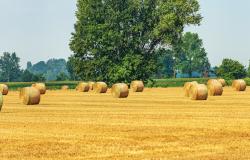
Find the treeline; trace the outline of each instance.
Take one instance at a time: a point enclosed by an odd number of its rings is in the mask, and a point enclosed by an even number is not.
[[[32,65],[32,63],[28,61],[26,69],[21,69],[20,64],[20,58],[15,54],[17,53],[11,53],[5,52],[0,58],[0,81],[3,82],[28,82],[49,81],[53,81],[53,80],[57,81],[70,80],[70,78],[69,74],[67,70],[67,64],[66,60],[62,59],[51,59],[46,62],[42,61]]]

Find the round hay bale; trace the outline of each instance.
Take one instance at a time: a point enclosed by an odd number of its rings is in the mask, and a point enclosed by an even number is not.
[[[112,88],[111,92],[114,98],[127,98],[129,94],[129,89],[127,84],[123,83],[116,83],[118,84],[114,84],[112,87]]]
[[[223,93],[223,87],[221,83],[219,81],[215,80],[216,81],[213,81],[209,83],[208,84],[208,92],[210,96],[221,96]]]
[[[222,85],[224,87],[227,85],[225,79],[218,79],[218,80]]]
[[[69,86],[68,85],[64,85],[61,87],[62,88],[60,89],[65,91],[69,89]]]
[[[20,97],[23,103],[23,104],[28,105],[36,105],[40,103],[40,94],[41,96],[39,89],[38,89],[34,87],[26,87],[22,89],[21,89],[19,97]]]
[[[0,112],[2,110],[3,102],[3,96],[1,92],[0,94]]]
[[[82,82],[81,82],[77,85],[76,89],[77,91],[82,92],[88,92],[90,88],[88,83]]]
[[[196,81],[192,81],[194,82],[186,82],[184,85],[184,92],[186,97],[189,97],[189,92],[190,88],[194,85],[198,85],[198,82]]]
[[[246,84],[245,80],[241,79],[237,80],[234,80],[232,84],[232,87],[237,91],[245,91],[246,89]]]
[[[2,94],[3,95],[7,95],[8,93],[8,86],[5,84],[0,84],[0,91]]]
[[[106,83],[104,82],[98,82],[94,84],[93,89],[96,93],[106,93],[108,89],[108,87]]]
[[[93,85],[94,87],[95,82],[88,82],[90,89],[91,90],[93,90]]]
[[[208,85],[215,82],[215,83],[219,81],[215,79],[209,79],[207,83],[207,85]]]
[[[199,85],[192,85],[192,88],[191,86],[189,94],[192,100],[207,100],[208,96],[208,90],[206,85],[202,84],[197,84]]]
[[[131,88],[133,92],[143,92],[144,88],[144,84],[143,81],[138,81],[137,79],[136,81],[132,81],[130,85],[130,89]]]
[[[40,92],[40,94],[45,94],[46,92],[46,85],[43,83],[36,83],[31,85],[33,86],[31,87],[37,88]]]

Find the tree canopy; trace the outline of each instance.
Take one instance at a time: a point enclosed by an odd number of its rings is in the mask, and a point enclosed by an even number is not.
[[[76,13],[77,21],[75,25],[75,31],[72,35],[70,43],[70,48],[74,53],[74,57],[76,62],[74,66],[76,72],[82,79],[89,80],[101,80],[109,82],[128,82],[135,79],[147,80],[150,76],[156,72],[158,68],[157,64],[158,56],[156,50],[160,48],[170,48],[179,43],[182,34],[185,26],[199,24],[202,18],[199,12],[199,4],[197,0],[122,0],[78,0]]]
[[[178,67],[177,68],[183,73],[188,73],[190,78],[191,76],[192,78],[192,72],[196,71],[197,72],[201,73],[205,76],[208,75],[209,71],[211,66],[208,59],[207,54],[203,45],[202,39],[200,39],[198,34],[189,32],[188,32],[186,33],[185,33],[182,39],[182,41],[179,47],[180,47],[179,53],[177,57],[178,64],[177,62]]]
[[[19,62],[20,64],[20,59],[21,58],[17,57],[16,53],[11,53],[5,52],[4,51],[3,56],[0,57],[0,81],[5,81],[9,82],[14,81],[19,81],[20,79],[21,72]]]
[[[65,59],[49,59],[47,62],[43,61],[41,61],[37,63],[32,65],[32,63],[30,62],[27,63],[27,70],[32,73],[36,75],[42,75],[44,76],[46,80],[56,80],[58,75],[62,73],[66,75],[68,75],[67,67],[67,63]]]
[[[221,77],[225,78],[226,79],[238,79],[245,78],[247,74],[247,72],[244,66],[239,62],[235,60],[229,59],[224,59],[222,63],[218,68],[216,71],[218,76]]]

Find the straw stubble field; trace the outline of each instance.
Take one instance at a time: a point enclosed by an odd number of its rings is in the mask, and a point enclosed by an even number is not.
[[[110,90],[107,94],[81,93],[74,91],[47,91],[46,95],[42,96],[41,105],[29,107],[20,104],[18,97],[18,92],[11,91],[8,96],[4,96],[4,105],[0,117],[0,159],[30,159],[34,160],[43,159],[49,160],[54,159],[155,159],[221,159],[250,159],[250,88],[245,92],[235,92],[230,88],[225,88],[224,96],[220,97],[209,97],[208,101],[192,101],[184,97],[182,88],[154,89],[147,89],[142,93],[131,93],[127,99],[114,99],[110,94]]]

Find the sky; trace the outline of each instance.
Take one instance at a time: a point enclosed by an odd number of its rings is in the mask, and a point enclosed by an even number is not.
[[[74,30],[76,4],[76,0],[0,0],[0,56],[4,52],[16,52],[21,59],[21,67],[25,69],[27,61],[31,61],[33,63],[43,60],[47,60],[51,58],[68,58],[72,53],[69,48],[69,41]],[[201,7],[200,11],[203,17],[203,20],[200,26],[189,26],[184,30],[198,33],[202,39],[209,58],[212,65],[219,65],[223,58],[232,58],[238,60],[242,63],[247,66],[250,58],[250,0],[199,0]]]

